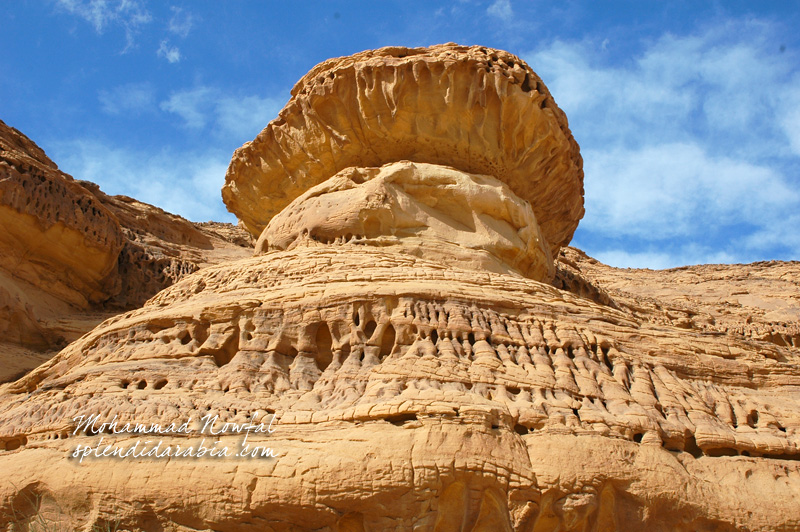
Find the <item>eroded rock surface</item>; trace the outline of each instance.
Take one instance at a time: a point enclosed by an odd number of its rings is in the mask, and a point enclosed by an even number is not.
[[[341,527],[346,516],[368,529],[478,529],[482,513],[495,530],[710,529],[791,530],[800,526],[794,499],[800,489],[800,411],[797,349],[771,343],[656,324],[520,276],[441,267],[437,262],[345,243],[273,253],[204,269],[166,289],[143,308],[115,318],[72,345],[51,362],[4,389],[1,415],[5,446],[15,449],[0,456],[13,476],[53,489],[65,482],[91,492],[99,499],[128,488],[125,501],[149,501],[161,522],[185,531],[187,511],[208,528],[238,530]],[[225,420],[244,422],[254,410],[279,413],[276,433],[261,442],[282,452],[270,461],[135,461],[124,466],[108,458],[78,463],[65,457],[71,448],[101,436],[72,435],[71,418],[84,412],[163,424],[211,413]],[[187,509],[179,503],[187,495],[174,487],[190,480],[198,502]],[[34,456],[52,465],[47,472],[31,471],[23,457]],[[221,485],[229,490],[223,500],[212,496]],[[109,479],[102,474],[111,465],[121,472]],[[136,524],[143,514],[130,511],[126,518]],[[120,444],[131,439],[101,435]],[[720,481],[736,488],[719,491]]]
[[[226,228],[218,231],[212,226],[195,224],[152,206],[121,196],[107,196],[93,183],[78,181],[60,171],[38,146],[17,130],[0,122],[0,287],[0,381],[35,367],[54,352],[122,309],[138,307],[160,290],[204,265],[249,255],[252,244],[242,231]]]
[[[619,269],[606,266],[577,249],[566,248],[559,258],[559,273],[556,285],[616,307],[622,306],[639,317],[653,323],[667,324],[688,329],[723,333],[772,342],[780,346],[800,347],[800,263],[774,261],[740,265],[696,265],[657,271],[642,269]]]
[[[583,171],[579,149],[569,130],[565,114],[558,108],[544,83],[526,63],[508,52],[475,46],[470,47],[448,44],[422,48],[389,47],[331,59],[316,66],[296,84],[286,108],[256,138],[236,151],[227,174],[222,196],[229,210],[238,216],[255,237],[259,235],[271,218],[306,190],[348,167],[377,167],[400,160],[447,165],[469,173],[495,176],[531,205],[553,255],[569,241],[583,214]]]
[[[723,312],[713,298],[748,267],[699,267],[662,272],[609,269],[566,245],[582,210],[579,156],[563,116],[528,66],[503,51],[447,45],[424,50],[385,49],[324,62],[300,81],[287,108],[257,139],[233,155],[224,197],[259,239],[254,256],[210,265],[181,278],[137,308],[108,319],[34,371],[0,388],[0,499],[4,523],[29,521],[41,513],[82,529],[116,523],[130,530],[506,531],[707,530],[800,531],[800,355],[791,318],[799,292],[795,263],[758,268],[758,279],[738,279],[748,311]],[[156,445],[197,449],[202,435],[144,436],[75,428],[75,416],[97,414],[101,422],[177,424],[211,415],[221,422],[246,423],[255,413],[275,418],[274,433],[250,434],[249,445],[275,450],[274,458],[69,458],[78,445]],[[484,145],[486,153],[474,169],[461,148],[462,129],[425,124],[430,103],[464,114],[464,131],[473,131],[472,119],[495,102],[480,133],[517,130],[512,122],[525,118],[520,145],[549,147],[517,151],[510,139]],[[434,150],[409,144],[411,123],[423,138],[456,138],[435,160],[425,160]],[[373,118],[388,139],[352,136]],[[241,434],[212,438],[235,453],[241,449]],[[758,329],[775,318],[781,312],[783,329]],[[336,107],[330,93],[360,104]],[[750,334],[734,325],[744,322],[761,332]],[[519,115],[528,103],[534,97],[536,112]],[[384,112],[375,102],[400,102]]]
[[[379,248],[393,247],[400,252],[436,260],[447,266],[473,267],[480,270],[521,274],[534,279],[551,279],[554,274],[554,263],[530,205],[516,195],[502,182],[490,176],[470,174],[444,166],[402,161],[379,168],[348,168],[306,192],[272,219],[256,243],[256,253],[348,242]]]

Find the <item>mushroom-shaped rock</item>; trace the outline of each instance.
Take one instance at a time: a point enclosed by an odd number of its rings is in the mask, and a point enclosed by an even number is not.
[[[569,242],[583,214],[583,172],[579,148],[568,127],[566,116],[557,106],[542,81],[525,62],[507,52],[478,46],[466,47],[450,43],[426,48],[389,47],[325,61],[312,69],[293,87],[291,100],[271,123],[254,139],[235,152],[221,193],[228,209],[239,217],[250,232],[258,236],[273,216],[307,190],[348,167],[377,167],[400,160],[446,165],[468,173],[490,175],[505,183],[516,195],[530,203],[552,256]]]
[[[262,233],[256,246],[256,253],[293,249],[299,246],[316,246],[328,244],[371,246],[384,250],[391,248],[406,254],[437,261],[447,265],[501,273],[520,273],[532,279],[551,279],[554,275],[554,263],[544,241],[529,203],[519,198],[502,182],[490,176],[470,174],[446,166],[400,161],[377,168],[347,168],[324,182],[308,190],[273,218]]]

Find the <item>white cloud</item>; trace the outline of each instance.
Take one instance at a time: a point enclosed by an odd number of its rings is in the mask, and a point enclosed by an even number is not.
[[[578,231],[595,236],[598,242],[624,239],[622,247],[635,253],[594,249],[585,236],[581,237],[590,254],[612,253],[615,261],[626,257],[640,266],[662,267],[720,256],[727,262],[751,259],[755,251],[774,253],[800,240],[796,227],[800,227],[800,178],[794,170],[800,162],[800,79],[794,59],[776,51],[773,37],[775,29],[765,22],[749,21],[725,21],[696,34],[680,36],[666,34],[642,47],[642,51],[625,64],[610,64],[601,37],[597,41],[553,42],[523,56],[546,83],[561,108],[568,114],[572,131],[581,146],[585,169],[586,215]],[[681,246],[686,242],[708,242],[717,238],[714,248],[692,255]]]
[[[98,97],[102,109],[105,113],[113,115],[128,114],[138,114],[155,109],[155,94],[152,85],[148,83],[131,83],[129,84],[121,85],[108,90],[99,90]]]
[[[107,194],[123,194],[144,202],[156,205],[172,213],[178,214],[194,221],[214,220],[235,223],[235,218],[227,212],[221,200],[221,189],[231,154],[218,151],[177,152],[169,149],[156,154],[112,147],[99,142],[87,140],[78,140],[55,144],[53,152],[61,168],[76,178],[96,182]]]
[[[800,196],[775,169],[732,158],[710,156],[698,143],[664,143],[632,149],[619,148],[584,150],[586,181],[586,216],[583,222],[594,231],[617,236],[632,236],[648,240],[692,237],[695,233],[718,229],[726,225],[746,224],[757,227],[781,225],[780,213],[791,212],[800,205]]]
[[[194,16],[190,13],[178,7],[171,7],[173,14],[169,21],[168,28],[170,32],[182,38],[186,38],[192,29],[194,22]]]
[[[275,98],[262,98],[257,96],[240,97],[225,97],[218,100],[216,108],[216,118],[219,128],[227,134],[237,137],[251,139],[257,135],[272,119],[276,118],[284,103]]]
[[[207,126],[212,127],[215,133],[243,141],[250,140],[273,119],[276,117],[283,103],[275,98],[264,98],[257,96],[236,97],[225,95],[217,89],[202,86],[193,89],[176,92],[170,95],[169,99],[161,103],[161,109],[176,114],[182,118],[185,126],[191,129],[200,130]]]
[[[170,63],[176,63],[180,61],[181,57],[180,50],[175,46],[170,46],[168,40],[162,40],[159,47],[157,51],[157,56],[166,59]]]
[[[747,248],[757,250],[763,250],[768,251],[777,247],[785,247],[793,250],[792,260],[797,260],[797,251],[800,247],[800,208],[791,213],[778,213],[780,216],[779,223],[771,225],[764,224],[759,230],[747,235],[743,243]]]
[[[781,96],[780,107],[784,110],[779,118],[779,123],[789,141],[792,151],[796,156],[800,156],[800,73],[792,77],[789,87]]]
[[[498,18],[505,21],[510,21],[513,17],[513,11],[511,5],[510,0],[495,0],[487,9],[487,14]]]
[[[177,114],[183,119],[185,126],[191,129],[201,129],[206,125],[210,111],[213,106],[213,99],[215,91],[207,87],[200,87],[192,90],[174,92],[167,101],[162,102],[160,106],[162,110]]]
[[[231,97],[216,88],[201,86],[193,89],[174,93],[159,105],[163,111],[176,114],[181,120],[182,125],[199,133],[200,144],[188,151],[166,146],[160,152],[112,146],[107,143],[90,139],[57,142],[50,145],[48,152],[64,171],[76,178],[96,182],[107,194],[124,194],[195,221],[215,220],[236,223],[235,217],[227,212],[221,200],[221,189],[233,149],[250,140],[278,114],[283,102],[278,99],[255,96]],[[148,102],[154,106],[152,89],[147,85],[130,84],[118,87],[100,94],[106,112],[123,113],[145,108]]]
[[[98,34],[102,34],[108,27],[117,25],[123,28],[126,38],[126,51],[134,45],[134,37],[142,26],[152,21],[152,15],[139,0],[56,0],[56,5],[73,15],[80,17],[92,25]]]
[[[797,76],[791,77],[792,60],[788,57],[774,53],[770,26],[751,21],[744,23],[727,22],[697,35],[677,36],[666,34],[648,46],[632,61],[623,65],[608,65],[601,45],[588,41],[570,43],[557,41],[526,56],[530,64],[541,76],[585,140],[618,143],[670,141],[683,141],[688,136],[702,136],[711,141],[712,133],[732,142],[751,140],[741,147],[754,155],[777,154],[787,145],[780,124],[787,111],[796,110],[800,101],[791,95],[797,92]]]
[[[631,252],[623,250],[601,250],[594,253],[593,257],[609,266],[632,268],[667,269],[686,265],[709,264],[729,264],[738,262],[733,256],[725,252],[716,251],[692,246],[686,246],[670,252],[660,251],[653,251]]]

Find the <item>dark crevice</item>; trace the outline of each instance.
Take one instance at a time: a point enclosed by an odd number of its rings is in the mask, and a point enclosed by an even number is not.
[[[371,338],[373,334],[377,327],[377,323],[373,320],[369,320],[366,324],[364,328],[364,332],[367,339]]]
[[[530,81],[530,75],[526,73],[525,77],[521,85],[521,88],[523,92],[530,92],[532,89]]]
[[[396,333],[395,329],[391,323],[389,323],[383,332],[381,339],[380,354],[380,359],[382,360],[390,355],[394,347],[396,339]]]
[[[318,325],[316,336],[316,340],[317,354],[315,360],[316,364],[320,371],[324,371],[329,366],[333,359],[332,343],[333,342],[329,327],[324,321]]]
[[[405,413],[401,414],[397,414],[389,416],[383,419],[396,426],[401,426],[405,423],[415,421],[418,419],[416,414],[412,413]]]

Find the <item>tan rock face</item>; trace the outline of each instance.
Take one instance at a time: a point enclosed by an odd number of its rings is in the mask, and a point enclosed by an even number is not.
[[[129,198],[105,195],[96,184],[75,180],[58,169],[39,147],[17,130],[0,122],[0,285],[0,383],[56,354],[52,350],[61,348],[121,309],[137,307],[164,287],[205,265],[250,254],[250,241],[216,232],[212,226],[199,227],[181,218]]]
[[[41,150],[17,131],[0,122],[0,222],[4,230],[0,234],[0,246],[5,251],[0,256],[0,267],[15,277],[39,286],[47,286],[50,292],[74,305],[85,308],[108,297],[115,288],[113,280],[109,278],[116,265],[117,257],[124,241],[119,223],[109,210],[84,188],[60,172]]]
[[[795,529],[800,522],[793,496],[799,488],[800,408],[796,350],[770,343],[658,325],[522,277],[464,269],[352,243],[330,244],[323,249],[302,246],[202,270],[165,290],[143,308],[109,321],[24,378],[5,388],[0,415],[7,452],[0,459],[22,483],[51,494],[65,482],[100,499],[125,492],[125,502],[148,501],[162,524],[180,531],[185,513],[212,529],[256,530],[266,522],[275,530],[343,527],[351,518],[368,530],[399,529],[478,529],[482,518],[498,530],[676,529]],[[255,410],[280,414],[274,435],[257,441],[282,453],[268,462],[233,458],[216,462],[94,459],[78,465],[64,457],[75,445],[96,442],[100,436],[71,435],[70,419],[83,412],[97,412],[108,418],[165,423],[211,414],[242,423]],[[188,495],[175,485],[191,484],[197,501],[181,511]],[[117,508],[131,524],[145,518],[143,513]],[[24,456],[51,464],[47,470],[29,468]],[[107,441],[130,444],[134,439],[105,435]],[[224,500],[214,496],[221,486],[231,487]],[[720,492],[720,481],[737,488]],[[109,466],[121,474],[108,478]]]
[[[587,256],[578,250],[567,248],[559,258],[558,286],[580,293],[601,302],[625,309],[646,321],[708,332],[719,332],[774,343],[779,346],[800,347],[800,292],[797,281],[800,277],[800,262],[764,262],[745,265],[705,265],[681,267],[663,271],[620,269],[611,268]]]
[[[360,245],[377,247],[398,246],[406,253],[439,261],[444,264],[506,273],[519,272],[531,278],[543,280],[554,276],[553,261],[529,204],[517,196],[502,182],[489,176],[468,174],[451,168],[423,163],[398,162],[379,168],[348,168],[306,192],[270,221],[256,244],[256,253],[335,243],[353,242]]]
[[[237,215],[254,236],[259,235],[270,219],[296,197],[347,167],[376,167],[402,160],[448,165],[468,173],[491,175],[507,184],[517,195],[530,203],[553,255],[569,241],[583,213],[583,172],[578,147],[568,128],[566,119],[537,74],[520,59],[506,52],[476,46],[468,47],[449,44],[424,48],[384,48],[322,62],[302,78],[292,91],[292,98],[279,115],[253,140],[235,152],[223,189],[223,198],[230,211]]]
[[[569,249],[553,256],[574,227],[575,166],[541,162],[529,167],[530,190],[511,177],[515,158],[488,151],[485,160],[506,161],[508,173],[465,169],[459,140],[448,156],[454,162],[417,160],[401,148],[410,137],[388,121],[391,115],[415,124],[412,108],[398,104],[394,115],[363,111],[376,91],[405,103],[416,88],[441,83],[443,95],[427,88],[424,98],[461,109],[449,84],[486,56],[506,74],[522,68],[519,85],[531,87],[531,73],[504,53],[447,45],[426,50],[386,49],[322,63],[300,82],[290,105],[305,106],[302,113],[286,113],[234,156],[224,192],[253,232],[261,232],[255,255],[204,267],[167,287],[140,307],[106,320],[31,373],[0,389],[0,524],[23,523],[43,513],[76,529],[118,523],[130,530],[510,531],[701,530],[800,530],[800,354],[791,336],[763,338],[734,328],[711,328],[711,295],[678,314],[682,273],[619,272]],[[78,445],[159,446],[160,450],[213,445],[198,434],[136,435],[75,428],[76,416],[96,414],[101,422],[177,424],[210,416],[223,423],[245,423],[257,413],[275,418],[274,432],[249,435],[249,445],[275,450],[273,458],[70,458]],[[363,156],[340,168],[352,144],[330,141],[331,155],[314,138],[340,139],[311,115],[340,116],[327,94],[358,95],[354,123],[380,117],[392,141],[358,144]],[[781,309],[760,283],[748,284],[748,304],[772,309],[749,320],[762,326],[773,311],[789,312],[799,294],[793,265],[775,265],[781,270],[761,276],[788,279]],[[483,94],[500,109],[528,92],[489,68],[497,92]],[[567,123],[545,104],[530,136],[547,139]],[[552,146],[554,161],[577,161],[577,146],[563,137]],[[215,435],[213,447],[242,451],[241,435]],[[644,278],[655,287],[663,277],[671,289],[652,297],[635,283]],[[403,73],[380,85],[371,81],[392,71]],[[697,282],[709,279],[707,270],[692,270]],[[455,127],[440,134],[460,138]]]

